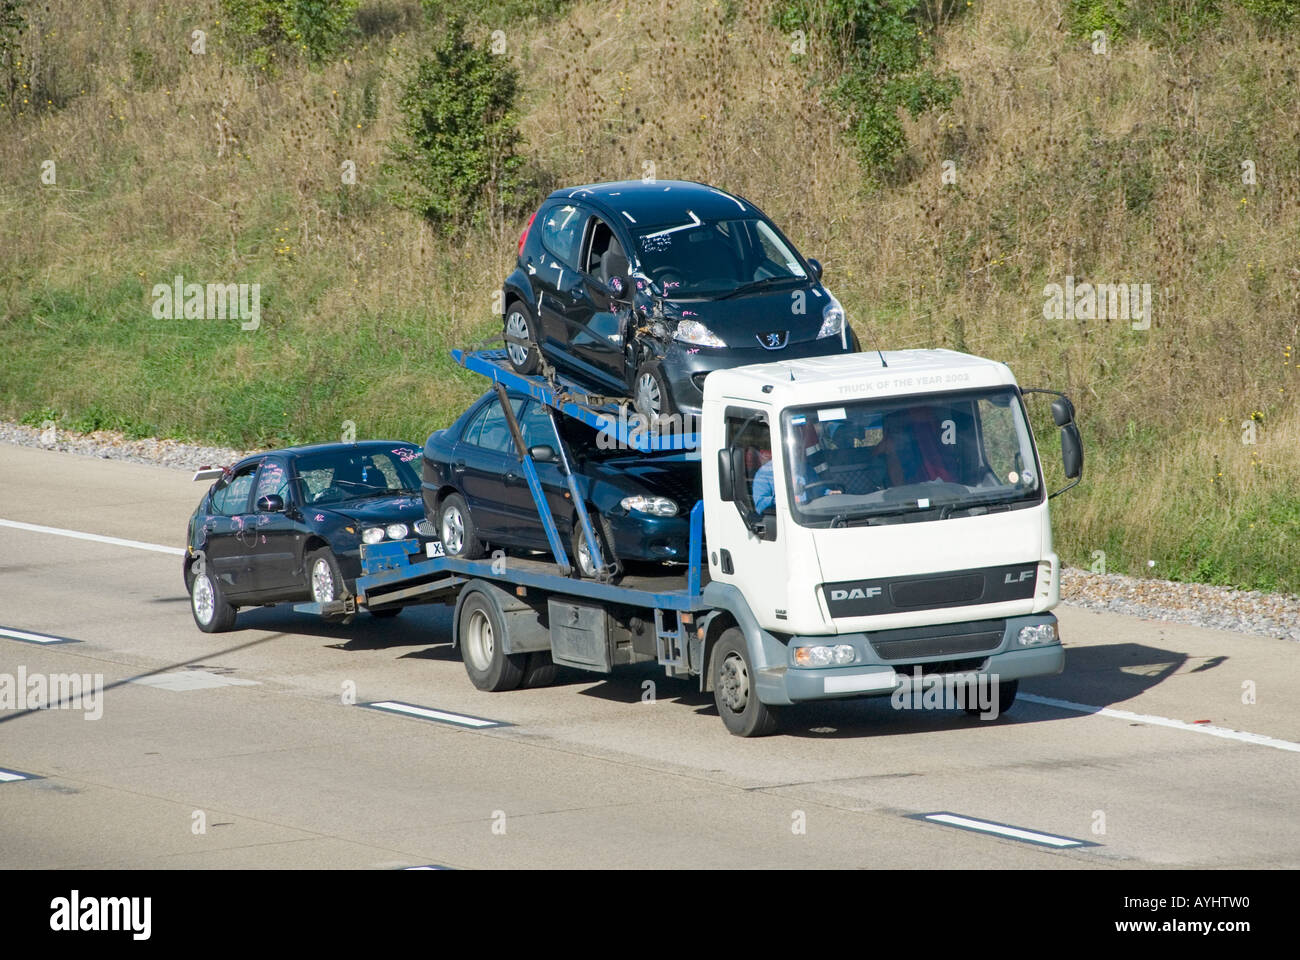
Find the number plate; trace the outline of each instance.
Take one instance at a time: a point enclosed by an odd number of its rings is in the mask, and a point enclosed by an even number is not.
[[[444,557],[445,553],[443,545],[440,541],[431,541],[426,544],[426,555],[430,558]]]

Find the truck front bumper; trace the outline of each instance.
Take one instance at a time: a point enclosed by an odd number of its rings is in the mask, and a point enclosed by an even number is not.
[[[917,689],[932,679],[966,682],[976,680],[1007,682],[1029,677],[1060,674],[1064,667],[1064,650],[1059,641],[1038,645],[1022,645],[1018,640],[1020,629],[1028,624],[1055,623],[1055,617],[1046,614],[1007,619],[1003,642],[997,649],[972,664],[969,658],[957,665],[936,657],[905,663],[887,663],[872,655],[865,636],[839,636],[832,638],[791,638],[790,647],[805,641],[852,642],[866,651],[862,662],[842,667],[808,668],[791,666],[771,667],[757,671],[756,691],[761,702],[771,705],[785,705],[806,701],[851,697],[892,695],[896,690]]]

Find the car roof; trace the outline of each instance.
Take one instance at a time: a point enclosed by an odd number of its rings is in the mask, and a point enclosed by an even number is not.
[[[422,444],[401,440],[370,440],[349,443],[337,442],[303,445],[272,450],[252,454],[241,459],[235,466],[242,466],[252,461],[271,456],[289,457],[337,451],[354,450],[365,452],[384,450],[391,450],[394,445],[411,447],[419,449]]]
[[[664,180],[647,183],[640,180],[631,180],[583,185],[554,191],[547,200],[572,199],[588,203],[611,219],[621,219],[626,227],[656,226],[688,220],[688,210],[703,220],[756,216],[762,216],[761,212],[745,199],[708,185],[690,181]]]

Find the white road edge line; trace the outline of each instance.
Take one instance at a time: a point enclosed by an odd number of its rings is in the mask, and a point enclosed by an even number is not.
[[[481,719],[394,701],[382,701],[366,704],[372,708],[391,712],[407,714],[419,717],[475,728],[494,727],[504,725],[498,721]]]
[[[29,776],[6,770],[0,768],[0,782],[6,782],[21,781],[30,779]]]
[[[924,816],[925,820],[942,823],[975,831],[995,834],[1030,842],[1061,848],[1085,846],[1083,842],[1074,839],[1045,834],[1028,830],[951,814],[928,814]]]
[[[1287,751],[1300,753],[1300,744],[1263,735],[1229,729],[1208,724],[1195,724],[1175,719],[1077,703],[1070,701],[1030,694],[1020,694],[1018,699],[1080,713],[1101,715],[1118,719],[1219,737]]]
[[[34,633],[7,627],[0,627],[0,636],[23,641],[41,644],[59,644],[80,642],[70,638],[66,638]]]
[[[187,552],[182,548],[168,546],[71,530],[9,520],[0,519],[0,526],[40,533],[92,541],[173,555],[183,555]]]

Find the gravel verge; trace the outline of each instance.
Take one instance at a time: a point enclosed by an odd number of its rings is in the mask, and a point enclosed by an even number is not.
[[[1069,605],[1156,620],[1300,641],[1300,597],[1115,574],[1099,574],[1067,567],[1062,572],[1062,600]],[[46,431],[0,420],[0,443],[37,447],[105,459],[116,459],[186,470],[231,464],[251,452],[149,438],[130,441],[112,430],[81,434],[60,430]]]

